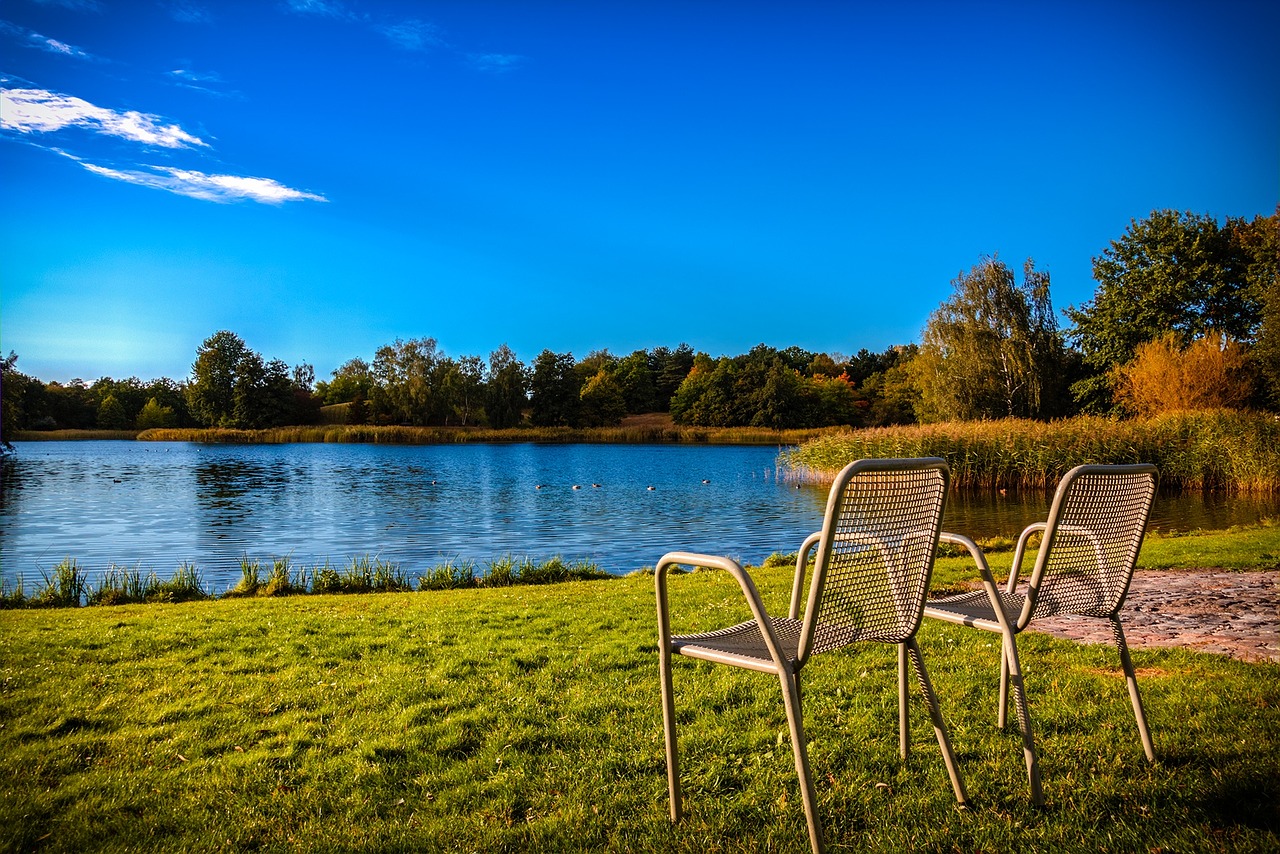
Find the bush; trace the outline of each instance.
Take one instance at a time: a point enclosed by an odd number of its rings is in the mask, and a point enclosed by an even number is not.
[[[1112,377],[1116,403],[1140,417],[1153,417],[1167,412],[1242,408],[1252,396],[1253,384],[1245,349],[1241,344],[1212,332],[1181,349],[1173,332],[1139,346],[1133,360],[1115,370]]]

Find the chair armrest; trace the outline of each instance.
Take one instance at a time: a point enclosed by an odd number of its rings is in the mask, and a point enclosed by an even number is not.
[[[807,537],[803,543],[798,553],[789,611],[789,619],[800,619],[799,612],[803,594],[808,558],[809,553],[815,548],[821,538],[821,532],[815,532]]]
[[[968,550],[978,567],[984,588],[987,594],[991,605],[1003,630],[1012,635],[1009,617],[1006,613],[996,585],[988,564],[982,551],[972,540],[965,536],[941,531],[939,535],[939,542],[961,546]]]
[[[1006,586],[1006,592],[1011,593],[1015,592],[1018,579],[1020,577],[1022,562],[1025,556],[1026,545],[1031,535],[1038,533],[1044,533],[1047,528],[1047,523],[1039,522],[1027,526],[1021,533],[1017,542],[1014,556]]]
[[[670,628],[666,575],[671,566],[682,565],[721,569],[727,572],[737,580],[775,664],[783,673],[787,668],[787,658],[783,655],[770,618],[764,607],[758,591],[749,575],[736,560],[722,556],[677,551],[665,554],[658,563],[655,570],[660,650],[670,650],[672,636]]]

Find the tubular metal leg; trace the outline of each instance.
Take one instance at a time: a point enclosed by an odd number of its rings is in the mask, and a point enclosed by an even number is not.
[[[675,715],[671,667],[671,651],[669,647],[660,650],[660,673],[662,692],[665,749],[667,765],[671,822],[678,822],[682,815],[682,811]]]
[[[1111,620],[1114,639],[1118,650],[1121,663],[1126,679],[1128,690],[1143,748],[1147,760],[1154,763],[1156,760],[1153,743],[1148,727],[1134,670],[1121,624],[1118,618],[1113,616]]]
[[[960,771],[953,752],[943,718],[916,639],[914,637],[905,644],[900,645],[900,649],[904,652],[909,649],[918,682],[928,710],[958,804],[968,806],[967,794]]]
[[[1007,721],[1009,683],[1009,671],[1007,653],[1002,650],[1000,668],[999,697],[998,701],[997,718],[998,727],[1002,732],[1006,729]]]
[[[909,751],[909,721],[907,675],[906,671],[907,663],[907,647],[905,643],[897,644],[898,661],[898,688],[899,710],[900,756],[904,762],[908,759]]]
[[[1042,806],[1044,802],[1038,763],[1034,743],[1032,725],[1021,668],[1019,663],[1015,640],[1012,634],[1007,634],[1002,647],[1006,665],[1009,671],[1009,678],[1012,685],[1016,709],[1023,738],[1024,757],[1028,771],[1029,782],[1033,801],[1037,806]]]
[[[797,674],[784,672],[779,674],[792,743],[796,769],[799,779],[802,798],[811,845],[813,854],[822,854],[823,850],[822,830],[816,807],[816,797],[812,782],[799,705],[799,682]]]

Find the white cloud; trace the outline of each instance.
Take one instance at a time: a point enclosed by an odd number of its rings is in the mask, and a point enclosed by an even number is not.
[[[82,99],[41,89],[2,89],[0,93],[0,127],[22,133],[51,133],[70,127],[82,127],[103,135],[118,137],[143,144],[171,148],[198,146],[207,147],[207,143],[174,124],[165,124],[160,117],[135,111],[120,112],[96,106]]]
[[[26,46],[52,53],[79,59],[90,60],[97,59],[93,55],[77,47],[6,21],[0,21],[0,31],[23,42]]]
[[[226,203],[246,200],[269,204],[280,204],[293,201],[327,201],[325,197],[287,187],[272,179],[226,175],[213,175],[193,170],[150,166],[148,171],[115,169],[87,162],[67,154],[94,174],[137,185],[166,191],[202,200]]]

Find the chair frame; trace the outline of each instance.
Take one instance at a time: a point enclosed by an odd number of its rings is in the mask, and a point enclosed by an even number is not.
[[[980,596],[967,594],[926,602],[924,616],[1002,634],[1002,643],[997,720],[999,729],[1006,729],[1010,687],[1012,687],[1033,803],[1043,806],[1044,798],[1030,712],[1015,637],[1029,627],[1041,601],[1041,592],[1052,588],[1052,578],[1045,585],[1045,575],[1055,549],[1064,538],[1084,537],[1093,541],[1100,569],[1107,559],[1094,531],[1062,521],[1073,489],[1081,479],[1112,476],[1149,478],[1149,485],[1121,572],[1118,588],[1104,573],[1103,586],[1107,589],[1109,604],[1104,611],[1092,612],[1058,608],[1051,612],[1103,618],[1110,622],[1145,756],[1149,762],[1157,761],[1134,671],[1119,615],[1134,572],[1156,490],[1157,469],[1151,464],[1078,466],[1069,471],[1059,483],[1046,521],[1027,526],[1018,538],[1010,574],[1002,592],[998,589],[982,550],[967,537],[943,533],[939,540],[964,547],[977,564],[987,602],[986,614],[978,615]],[[1036,533],[1044,535],[1024,594],[1017,591],[1029,539]],[[964,601],[972,604],[968,609],[949,609],[949,605]]]
[[[812,655],[828,566],[837,537],[835,531],[846,486],[862,472],[937,470],[942,477],[942,494],[931,536],[936,544],[949,483],[949,468],[940,458],[914,460],[860,460],[848,465],[837,477],[830,491],[822,530],[807,537],[798,552],[788,617],[783,620],[770,619],[752,578],[737,561],[727,557],[680,551],[665,554],[654,569],[659,630],[659,662],[671,821],[678,822],[683,814],[681,793],[671,661],[676,654],[776,675],[780,682],[812,850],[818,854],[824,849],[803,728],[799,674]],[[769,660],[697,646],[697,639],[708,635],[676,636],[671,633],[667,579],[670,568],[680,565],[722,569],[736,579],[769,654]],[[915,637],[923,618],[924,592],[917,603],[907,603],[914,611],[898,644],[899,752],[905,762],[909,753],[907,664],[910,660],[932,722],[957,802],[962,807],[968,806],[968,798],[933,688]],[[817,548],[803,621],[797,625],[804,592],[808,557]],[[794,654],[789,654],[777,630],[782,627],[793,633],[799,628]],[[923,587],[926,592],[937,547],[929,549]],[[874,547],[887,548],[889,544],[868,534],[865,541]],[[722,631],[745,628],[749,623]]]

